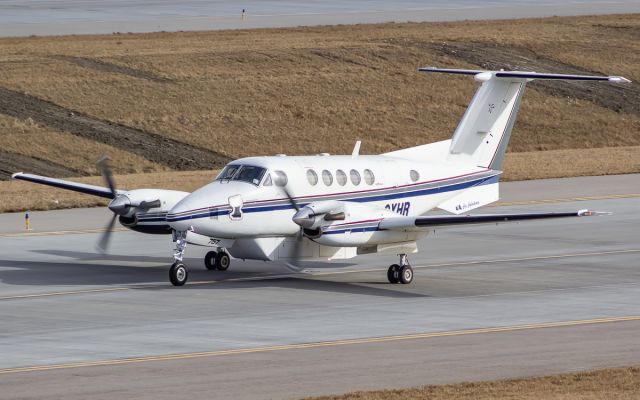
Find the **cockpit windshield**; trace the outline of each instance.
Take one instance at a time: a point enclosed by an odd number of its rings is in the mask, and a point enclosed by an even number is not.
[[[267,169],[261,167],[246,165],[231,164],[226,166],[216,179],[219,181],[242,181],[256,185],[259,185]]]

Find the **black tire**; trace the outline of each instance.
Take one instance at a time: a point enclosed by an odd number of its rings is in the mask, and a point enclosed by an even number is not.
[[[215,265],[217,270],[222,271],[226,271],[229,267],[231,262],[230,257],[226,252],[222,251],[216,255]]]
[[[395,284],[399,282],[399,274],[400,266],[396,264],[394,264],[389,267],[387,274],[387,277],[390,283],[391,283]]]
[[[407,265],[400,268],[398,276],[399,278],[399,282],[403,284],[408,284],[412,282],[413,278],[414,275],[413,270],[409,265]]]
[[[216,264],[216,262],[217,252],[213,251],[209,251],[205,256],[204,259],[204,263],[207,270],[213,270],[217,269]]]
[[[179,262],[175,262],[171,267],[169,273],[170,282],[175,286],[183,286],[187,282],[188,276],[188,271],[186,267],[183,263]]]

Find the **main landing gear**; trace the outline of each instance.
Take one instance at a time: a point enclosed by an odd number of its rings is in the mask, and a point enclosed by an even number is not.
[[[226,252],[221,250],[217,252],[215,251],[211,251],[206,254],[204,260],[205,267],[209,270],[213,270],[226,271],[229,267],[231,262],[230,257]]]
[[[186,239],[186,233],[182,232],[175,232],[174,237],[176,243],[176,247],[174,253],[174,257],[175,261],[170,268],[169,273],[170,282],[175,286],[182,286],[187,282],[188,276],[188,271],[186,265],[182,262],[185,249],[187,244]],[[220,249],[217,251],[211,251],[206,254],[204,260],[205,267],[209,270],[225,271],[229,268],[231,260],[229,255],[224,249]]]
[[[413,278],[413,270],[409,264],[408,258],[406,254],[400,254],[400,264],[394,264],[390,266],[387,272],[387,277],[390,283],[397,283],[408,284],[412,282]]]

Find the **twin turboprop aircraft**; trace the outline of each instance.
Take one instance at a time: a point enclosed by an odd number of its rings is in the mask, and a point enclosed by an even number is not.
[[[624,83],[629,81],[622,77],[548,74],[531,72],[442,69],[429,67],[419,69],[423,72],[468,75],[482,83],[454,132],[452,139],[377,155],[359,155],[359,141],[350,155],[284,156],[243,158],[230,162],[213,181],[192,193],[155,189],[117,190],[105,161],[98,163],[108,187],[100,187],[23,173],[15,173],[12,178],[34,182],[112,199],[108,206],[114,215],[98,246],[105,249],[116,219],[126,227],[139,232],[171,234],[176,245],[169,278],[173,285],[182,286],[188,281],[188,269],[182,261],[187,244],[212,247],[203,260],[207,269],[225,270],[229,268],[231,258],[294,262],[300,260],[347,259],[362,254],[387,254],[399,256],[399,262],[390,266],[387,273],[389,282],[407,284],[413,280],[413,272],[406,254],[417,252],[417,242],[431,230],[456,225],[595,215],[599,213],[583,210],[574,212],[470,215],[466,212],[499,200],[498,181],[505,152],[526,84],[534,79],[598,81]],[[447,211],[447,215],[424,215],[435,208]]]

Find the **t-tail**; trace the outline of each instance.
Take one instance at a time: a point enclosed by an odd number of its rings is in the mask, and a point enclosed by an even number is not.
[[[423,72],[465,75],[473,76],[476,81],[482,82],[454,132],[448,148],[448,159],[457,161],[464,159],[476,166],[493,170],[500,170],[515,121],[522,97],[527,83],[537,79],[552,80],[601,81],[616,83],[629,83],[629,79],[619,76],[593,76],[510,71],[485,71],[479,70],[445,69],[426,67],[418,70]]]

